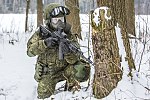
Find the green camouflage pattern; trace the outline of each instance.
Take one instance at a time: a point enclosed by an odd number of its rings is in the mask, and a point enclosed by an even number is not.
[[[56,7],[60,6],[60,4],[54,3],[50,3],[50,4],[45,6],[44,10],[44,14],[43,18],[46,20],[50,19],[50,15],[49,17],[50,14],[49,14],[52,10],[53,9]]]
[[[83,82],[87,80],[88,80],[88,79],[90,76],[90,67],[89,63],[82,59],[80,59],[80,61],[75,64],[74,63],[74,68],[76,71],[75,76],[75,80],[76,78],[79,82]]]
[[[39,36],[40,32],[38,29],[31,37],[28,41],[27,46],[27,55],[30,57],[38,56],[37,59],[35,70],[35,73],[34,77],[37,82],[38,82],[38,86],[37,90],[38,94],[38,98],[44,99],[49,97],[54,93],[55,87],[57,83],[63,80],[66,80],[68,84],[68,86],[72,86],[72,85],[76,84],[77,81],[85,81],[89,78],[90,68],[88,63],[85,63],[81,61],[79,55],[77,55],[73,53],[69,53],[64,55],[64,60],[60,61],[58,57],[58,47],[49,48],[45,45],[44,40]],[[79,44],[77,41],[77,40],[76,36],[70,33],[67,34],[68,37],[67,37],[76,47],[80,48]],[[44,70],[42,74],[40,73],[39,74],[39,69],[40,69],[43,68]],[[40,75],[41,74],[41,77],[39,77]]]
[[[50,4],[45,6],[44,10],[44,14],[43,18],[46,20],[50,19],[50,15],[49,17],[50,14],[49,13],[56,7],[60,6],[60,4],[56,3],[50,3]]]

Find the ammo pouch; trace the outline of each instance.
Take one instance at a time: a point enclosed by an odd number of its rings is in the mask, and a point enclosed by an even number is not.
[[[39,68],[41,68],[42,69],[41,76],[44,75],[49,74],[47,73],[53,74],[53,72],[52,68],[49,68],[48,65],[41,63],[43,62],[38,62],[36,65],[36,69]]]
[[[67,66],[61,67],[56,67],[56,65],[54,66],[45,65],[41,65],[42,67],[42,75],[48,75],[46,74],[53,75],[54,75],[58,73],[59,72],[63,72],[66,67]]]
[[[76,71],[75,73],[75,77],[78,81],[83,82],[87,80],[88,80],[88,79],[90,76],[90,64],[84,60],[82,59],[79,60],[79,61],[74,64],[74,67]]]

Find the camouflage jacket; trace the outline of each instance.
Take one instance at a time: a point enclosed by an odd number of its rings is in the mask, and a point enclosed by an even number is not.
[[[59,60],[58,55],[59,57],[58,52],[58,46],[52,48],[48,48],[45,44],[43,39],[41,38],[39,34],[40,34],[39,28],[31,37],[28,41],[27,46],[27,54],[29,57],[33,57],[37,55],[38,56],[37,61],[37,63],[39,63],[43,65],[54,66],[59,67],[63,67],[67,65],[68,64],[73,64],[79,60],[79,56],[73,53],[69,53],[64,55],[64,60],[62,61]],[[79,43],[77,42],[77,38],[75,37],[76,36],[70,33],[67,33],[68,40],[69,38],[73,44],[74,43],[77,47],[79,47]]]

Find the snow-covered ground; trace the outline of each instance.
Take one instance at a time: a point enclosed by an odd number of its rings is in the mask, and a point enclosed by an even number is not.
[[[26,46],[27,41],[29,38],[33,33],[24,33],[25,19],[25,14],[4,14],[6,15],[1,14],[0,17],[0,100],[36,100],[37,92],[36,94],[37,83],[34,79],[33,77],[34,75],[34,71],[35,67],[36,57],[31,57],[31,58],[26,55]],[[133,71],[133,78],[132,82],[128,76],[127,77],[128,68],[125,61],[122,62],[122,67],[124,67],[124,72],[122,80],[119,82],[117,88],[116,88],[106,97],[102,99],[105,100],[150,100],[150,33],[149,26],[147,29],[147,36],[145,31],[146,27],[145,23],[146,25],[146,22],[148,27],[150,23],[148,19],[150,16],[136,16],[136,30],[137,38],[143,38],[139,40],[137,39],[132,39],[131,42],[133,54],[133,58],[134,57],[137,70],[138,70],[140,65],[140,69],[139,73],[138,71]],[[91,91],[91,87],[86,93],[82,90],[73,94],[70,92],[62,92],[52,96],[55,100],[96,100],[96,99],[92,97]],[[82,28],[83,41],[80,41],[81,45],[83,46],[87,46],[88,33],[89,33],[88,15],[80,15]],[[29,17],[29,21],[30,31],[35,30],[36,26],[36,15],[30,15]],[[117,38],[119,42],[120,55],[125,56],[124,51],[123,53],[123,48],[120,31],[118,27],[116,25],[116,30],[117,34],[120,34]],[[83,53],[84,51],[86,56],[87,54],[87,49],[83,47],[82,46]],[[87,82],[83,83],[82,82],[82,86],[87,86]],[[58,84],[56,88],[60,86],[60,85],[64,83],[62,82]],[[147,41],[146,45],[144,46],[144,42],[142,41]],[[13,39],[14,44],[14,45],[8,41],[12,42]],[[92,74],[94,71],[94,69],[92,69]],[[139,28],[139,24],[140,22],[140,26]],[[140,64],[140,60],[141,62],[141,66]],[[46,100],[50,100],[50,97],[49,99]]]

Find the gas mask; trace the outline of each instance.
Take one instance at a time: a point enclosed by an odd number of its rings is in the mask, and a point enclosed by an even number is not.
[[[59,27],[63,25],[64,21],[64,17],[58,17],[54,18],[51,18],[51,24],[53,27],[53,28],[57,29]]]
[[[64,20],[64,17],[54,17],[56,18],[51,18],[51,24],[54,29],[57,30],[57,28],[62,28],[66,34],[67,33],[70,32],[71,28],[71,25],[67,23],[64,22],[65,18]]]

